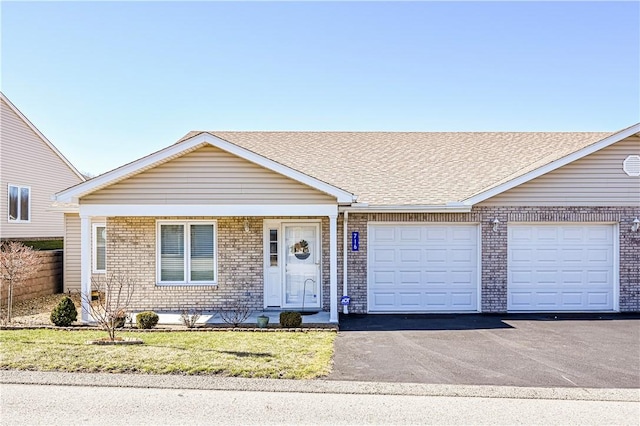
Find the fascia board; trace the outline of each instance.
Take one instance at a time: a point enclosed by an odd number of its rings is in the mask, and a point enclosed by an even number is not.
[[[456,204],[454,205],[414,205],[416,206],[398,205],[381,206],[372,205],[364,207],[339,207],[340,212],[359,213],[468,213],[472,210],[472,205],[464,205]]]
[[[591,154],[633,135],[640,132],[640,123],[631,126],[604,139],[548,164],[502,184],[471,197],[463,201],[464,204],[472,206],[536,178],[557,169]]]

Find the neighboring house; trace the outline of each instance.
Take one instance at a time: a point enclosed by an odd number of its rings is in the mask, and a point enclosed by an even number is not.
[[[7,98],[4,94],[0,93],[1,112],[0,141],[0,240],[27,240],[62,239],[65,233],[63,212],[52,210],[52,198],[56,192],[85,181],[83,177],[55,147]]]
[[[67,237],[75,243],[75,267],[65,272],[65,290],[89,291],[92,273],[125,273],[136,280],[135,310],[178,311],[191,308],[214,309],[250,295],[254,309],[329,310],[331,321],[337,321],[342,295],[351,296],[347,312],[366,313],[601,311],[640,311],[640,233],[635,225],[640,219],[640,130],[640,123],[616,133],[409,133],[284,132],[192,132],[173,145],[57,194],[58,202],[78,204],[67,213]]]

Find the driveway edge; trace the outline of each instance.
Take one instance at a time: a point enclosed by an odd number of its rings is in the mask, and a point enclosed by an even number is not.
[[[78,386],[115,387],[206,390],[221,390],[273,392],[391,395],[500,398],[567,400],[636,402],[640,402],[640,389],[561,388],[498,386],[450,385],[442,384],[392,383],[344,381],[264,379],[209,376],[191,376],[90,373],[45,372],[35,371],[3,370],[0,374],[0,384],[22,384]]]

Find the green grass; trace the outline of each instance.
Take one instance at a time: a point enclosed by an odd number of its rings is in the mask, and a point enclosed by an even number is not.
[[[35,241],[22,241],[23,244],[36,250],[48,250],[63,249],[63,240],[43,240],[39,241],[37,240]]]
[[[71,331],[44,329],[30,330],[0,330],[1,353],[0,360],[0,369],[38,370],[43,371],[133,373],[160,374],[215,375],[243,377],[309,379],[325,376],[330,372],[335,332],[323,332],[290,333],[284,332],[233,332],[223,331],[201,332],[139,333],[119,333],[119,337],[143,339],[144,345],[123,345],[117,346],[87,345],[85,341],[105,337],[107,333],[98,331]]]

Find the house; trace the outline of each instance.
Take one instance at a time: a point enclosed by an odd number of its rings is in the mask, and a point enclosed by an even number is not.
[[[85,181],[84,177],[28,119],[16,108],[4,94],[0,93],[1,115],[0,152],[0,240],[41,240],[62,239],[65,234],[63,213],[51,209],[51,200],[56,192]]]
[[[615,133],[386,133],[314,132],[191,132],[175,144],[57,194],[56,201],[77,206],[66,213],[67,237],[76,243],[76,269],[65,271],[65,289],[89,292],[91,276],[109,271],[136,279],[134,309],[164,311],[222,306],[238,298],[249,297],[254,309],[328,310],[331,322],[337,322],[339,310],[352,313],[507,312],[640,312],[640,123]]]

